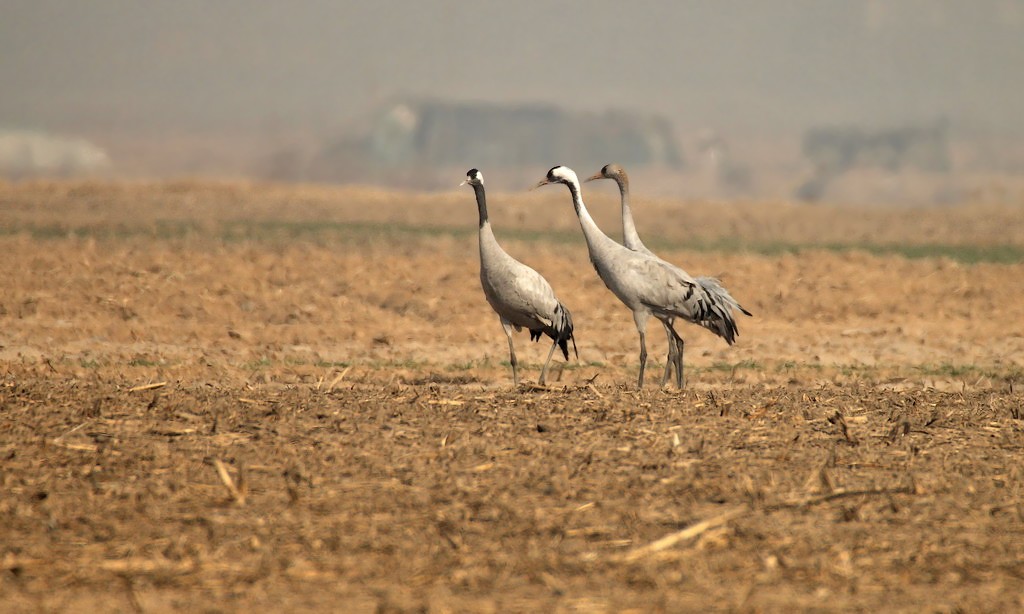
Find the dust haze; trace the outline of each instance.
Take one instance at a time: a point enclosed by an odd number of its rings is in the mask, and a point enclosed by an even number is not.
[[[745,196],[816,195],[821,181],[841,186],[842,178],[807,153],[810,131],[825,129],[849,135],[866,169],[937,172],[911,157],[891,161],[893,146],[879,153],[873,143],[895,142],[898,157],[919,144],[905,135],[938,127],[947,164],[927,198],[953,198],[975,184],[949,180],[948,173],[1014,174],[1024,167],[1024,119],[1019,112],[1024,86],[1024,3],[1015,0],[816,3],[811,1],[685,3],[551,2],[310,2],[292,6],[244,1],[153,3],[101,0],[87,3],[49,1],[8,3],[0,27],[1,130],[86,138],[110,156],[103,173],[132,176],[225,175],[291,180],[387,183],[387,177],[400,177],[404,187],[433,188],[451,183],[450,169],[431,168],[432,152],[422,152],[401,175],[350,160],[373,158],[364,145],[390,107],[401,101],[503,106],[544,105],[568,114],[632,113],[666,120],[679,144],[690,187],[705,182],[709,191]],[[65,173],[77,163],[59,156],[50,166]],[[329,156],[348,142],[345,156]],[[530,163],[530,174],[545,170]]]

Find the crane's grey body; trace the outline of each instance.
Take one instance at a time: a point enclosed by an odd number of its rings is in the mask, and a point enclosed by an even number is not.
[[[487,301],[498,315],[519,330],[524,328],[549,334],[557,339],[560,330],[571,329],[571,315],[557,299],[550,284],[535,270],[515,260],[498,245],[488,223],[480,231],[481,284]]]
[[[530,331],[531,339],[537,341],[543,334],[551,337],[553,342],[540,376],[539,383],[544,385],[548,368],[555,347],[560,347],[568,361],[568,341],[572,341],[575,349],[572,318],[570,312],[558,299],[549,283],[533,269],[515,259],[502,249],[495,237],[488,219],[482,173],[471,168],[464,183],[469,183],[475,191],[480,219],[479,231],[480,275],[481,285],[486,299],[497,314],[508,339],[510,357],[515,385],[519,384],[518,366],[512,339],[512,331],[525,328]]]
[[[587,182],[598,179],[611,179],[615,181],[620,193],[621,212],[623,233],[623,245],[632,250],[654,258],[686,275],[684,271],[659,257],[644,244],[637,231],[631,212],[628,174],[619,164],[609,164],[583,182]],[[662,386],[670,379],[673,366],[676,371],[676,383],[678,387],[683,388],[683,352],[684,342],[674,331],[674,317],[662,320],[668,340],[669,349]],[[752,315],[736,301],[717,278],[701,276],[693,279],[710,298],[711,304],[721,305],[728,313],[735,309],[749,316]],[[717,326],[714,322],[701,321],[695,322],[717,334]]]
[[[646,325],[652,315],[665,325],[667,333],[681,346],[682,341],[672,328],[672,320],[678,318],[698,324],[721,336],[730,344],[734,343],[737,329],[732,313],[733,300],[725,301],[716,288],[722,288],[718,283],[701,284],[681,269],[650,253],[631,249],[614,241],[602,232],[587,210],[582,198],[578,178],[570,168],[560,166],[551,169],[544,180],[537,184],[562,183],[569,188],[577,215],[587,244],[591,262],[603,282],[632,312],[640,338],[641,349],[638,387],[642,387],[647,355],[646,348]],[[670,358],[677,361],[677,384],[682,385],[681,351],[676,359],[670,342]]]

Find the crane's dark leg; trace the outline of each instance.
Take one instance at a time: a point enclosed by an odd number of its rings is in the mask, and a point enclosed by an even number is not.
[[[666,362],[664,376],[661,384],[663,388],[667,384],[671,377],[673,369],[675,366],[675,354],[676,348],[674,331],[672,329],[671,319],[662,321],[666,333],[668,344],[668,357]]]
[[[645,338],[645,332],[640,332],[640,366],[638,380],[638,389],[643,389],[645,368],[647,357],[647,352]]]
[[[644,382],[644,375],[647,357],[646,341],[645,339],[647,322],[651,314],[644,311],[634,311],[633,315],[640,339],[640,367],[638,379],[638,389],[642,389]]]
[[[670,324],[669,329],[673,339],[672,343],[675,348],[676,385],[681,390],[684,386],[684,341],[674,330]]]
[[[557,341],[552,343],[552,344],[541,372],[539,380],[539,384],[543,386],[546,382],[546,377],[549,365],[555,350],[557,346]]]
[[[511,323],[501,318],[501,323],[508,340],[509,351],[510,355],[510,361],[513,371],[514,385],[518,387],[520,382],[518,372],[518,364],[514,349],[512,334],[513,331]]]
[[[677,353],[677,386],[679,389],[683,389],[685,385],[684,370],[684,340],[680,337],[678,338]]]

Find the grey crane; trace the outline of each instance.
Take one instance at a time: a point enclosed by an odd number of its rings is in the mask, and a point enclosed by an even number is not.
[[[664,261],[643,244],[636,229],[631,210],[628,175],[623,167],[617,164],[612,163],[606,165],[598,172],[584,180],[584,183],[599,179],[611,179],[615,181],[620,192],[621,212],[623,231],[623,244],[630,249]],[[662,321],[668,338],[669,350],[662,386],[670,379],[673,366],[676,371],[676,385],[682,389],[683,384],[682,362],[684,341],[674,331],[674,317],[670,317]],[[748,316],[753,315],[741,306],[721,284],[719,280],[713,277],[701,276],[694,279],[709,295],[714,296],[717,301]]]
[[[553,341],[540,375],[539,384],[544,385],[549,365],[556,346],[561,349],[565,359],[569,359],[568,342],[572,340],[574,352],[578,358],[571,314],[556,296],[550,284],[538,272],[515,259],[502,249],[495,237],[488,218],[483,176],[479,169],[468,170],[466,178],[460,185],[471,184],[475,193],[479,216],[480,277],[485,297],[498,316],[507,338],[515,386],[520,383],[512,332],[528,328],[532,342],[544,335],[551,337]]]
[[[566,166],[555,166],[534,188],[558,182],[567,186],[588,247],[590,259],[598,274],[607,287],[631,310],[640,339],[640,369],[638,379],[638,389],[643,387],[647,355],[646,344],[646,329],[649,318],[653,316],[664,323],[677,317],[701,325],[733,345],[738,331],[732,312],[732,303],[723,301],[720,294],[710,292],[681,269],[654,256],[632,250],[614,241],[601,231],[587,210],[581,195],[580,183],[575,172]],[[681,385],[682,352],[673,357]],[[682,341],[670,323],[668,329],[681,350]]]

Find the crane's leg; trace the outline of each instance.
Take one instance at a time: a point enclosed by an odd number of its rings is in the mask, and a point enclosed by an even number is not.
[[[676,350],[675,360],[676,374],[676,384],[679,389],[684,388],[684,359],[684,341],[676,332],[670,323],[669,330],[673,338],[673,344]]]
[[[557,347],[557,340],[553,342],[548,354],[540,375],[539,382],[541,386],[545,385],[548,368],[556,347]]]
[[[665,367],[665,370],[662,382],[662,388],[666,385],[671,377],[672,371],[675,366],[675,356],[676,348],[674,332],[671,327],[671,319],[662,321],[666,333],[668,344],[668,356]]]
[[[503,318],[501,318],[501,323],[504,331],[507,337],[510,355],[510,361],[513,371],[514,384],[518,387],[520,382],[518,372],[518,365],[514,349],[512,334],[513,331],[512,324]]]
[[[644,382],[644,375],[647,357],[646,341],[645,339],[647,322],[650,316],[650,312],[641,312],[635,311],[633,314],[635,323],[640,337],[640,367],[638,379],[638,389],[642,389]]]
[[[684,373],[684,340],[680,337],[678,337],[677,346],[677,386],[679,389],[683,389],[685,384]]]
[[[647,354],[645,338],[645,332],[639,332],[640,342],[640,366],[638,380],[638,389],[643,389],[645,367],[647,358]]]

